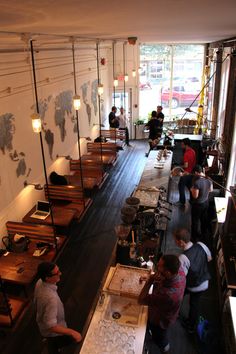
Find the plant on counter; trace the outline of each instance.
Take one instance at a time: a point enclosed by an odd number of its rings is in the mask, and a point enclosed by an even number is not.
[[[144,119],[139,119],[141,118],[137,119],[134,123],[134,125],[140,125],[145,124]]]

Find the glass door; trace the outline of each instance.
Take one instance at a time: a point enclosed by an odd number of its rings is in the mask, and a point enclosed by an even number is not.
[[[132,136],[132,115],[131,106],[132,94],[132,90],[130,89],[125,92],[125,94],[124,95],[124,91],[118,89],[115,93],[113,91],[112,96],[112,106],[116,106],[117,108],[117,115],[121,114],[120,113],[120,108],[123,107],[127,118],[128,118],[127,121],[128,122],[127,127],[129,130],[130,136]]]

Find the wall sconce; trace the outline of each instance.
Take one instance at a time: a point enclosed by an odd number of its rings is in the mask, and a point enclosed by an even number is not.
[[[118,85],[118,80],[119,79],[115,78],[113,83],[114,87],[117,87]]]
[[[41,184],[28,183],[26,179],[24,182],[24,188],[28,186],[32,186],[30,185],[34,186],[35,190],[43,190],[43,186],[41,186]]]
[[[57,153],[56,158],[65,158],[67,160],[71,160],[72,159],[70,155],[58,155]]]
[[[32,123],[33,132],[38,133],[42,132],[41,131],[42,125],[40,115],[37,113],[35,113],[31,115]]]
[[[128,74],[125,74],[124,78],[125,82],[128,82]]]
[[[85,139],[86,141],[90,141],[93,140],[89,137],[80,137],[81,139]]]
[[[98,87],[98,95],[100,96],[104,93],[104,89],[103,84],[100,84],[99,82]]]
[[[73,105],[75,110],[78,111],[80,109],[81,105],[80,96],[78,95],[74,95],[73,98]]]
[[[132,71],[132,76],[135,77],[136,77],[136,70],[134,68]]]

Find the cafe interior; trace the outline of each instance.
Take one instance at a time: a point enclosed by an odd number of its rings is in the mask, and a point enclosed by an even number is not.
[[[171,354],[219,353],[224,354],[236,354],[236,94],[236,41],[235,2],[228,0],[223,4],[200,1],[196,3],[170,1],[166,2],[151,0],[147,3],[127,2],[99,3],[93,0],[78,2],[71,0],[55,2],[42,1],[38,4],[24,0],[7,2],[0,0],[1,7],[0,56],[0,236],[0,352],[6,354],[47,354],[47,346],[37,327],[33,297],[38,265],[44,261],[56,262],[62,274],[57,291],[64,305],[68,326],[80,332],[84,340],[76,346],[66,348],[61,352],[70,354],[75,353],[159,354],[160,350],[147,335],[147,307],[138,304],[137,299],[143,285],[140,279],[156,269],[157,262],[163,254],[181,254],[173,239],[174,229],[181,227],[191,230],[191,206],[188,201],[184,209],[177,206],[179,173],[183,158],[181,140],[189,138],[196,153],[198,163],[204,166],[206,176],[212,181],[213,189],[209,196],[209,223],[207,244],[211,251],[213,259],[209,266],[211,275],[210,286],[201,299],[202,323],[207,323],[209,336],[204,339],[200,330],[190,337],[178,318],[170,330]],[[174,50],[175,46],[202,45],[203,53],[199,90],[187,105],[181,105],[177,119],[171,119],[175,63],[170,60],[168,81],[170,95],[163,111],[165,115],[163,130],[153,150],[149,152],[148,133],[144,122],[140,120],[142,89],[151,97],[151,84],[141,84],[141,46],[165,45]],[[125,107],[127,121],[124,129],[110,128],[108,118],[112,106]],[[150,112],[163,103],[158,95],[153,101]],[[185,295],[181,311],[186,312],[189,304]],[[155,50],[151,60],[161,61],[161,55]],[[131,141],[127,145],[127,130]]]

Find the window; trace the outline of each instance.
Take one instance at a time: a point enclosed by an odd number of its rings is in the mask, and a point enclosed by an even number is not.
[[[140,45],[140,66],[145,69],[140,80],[142,84],[140,91],[140,118],[145,119],[151,111],[155,110],[157,105],[161,105],[164,107],[163,112],[165,115],[165,121],[170,120],[177,117],[181,118],[185,114],[185,110],[193,101],[201,89],[201,85],[203,68],[204,45]],[[186,118],[195,119],[196,115],[193,113],[188,113]],[[198,105],[197,100],[195,105]]]

